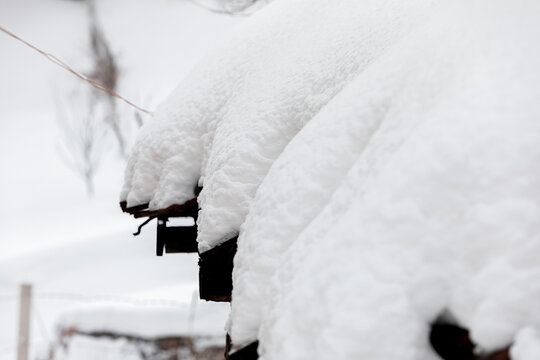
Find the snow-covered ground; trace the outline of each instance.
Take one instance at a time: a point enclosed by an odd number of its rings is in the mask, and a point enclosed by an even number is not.
[[[114,150],[108,151],[95,179],[96,196],[90,199],[86,196],[83,182],[62,161],[57,150],[60,138],[57,120],[57,100],[72,88],[86,86],[24,45],[0,33],[0,194],[2,201],[0,216],[0,359],[14,359],[16,346],[18,286],[23,281],[33,283],[35,293],[31,337],[32,356],[55,336],[55,320],[63,311],[91,302],[107,300],[109,304],[120,306],[130,299],[158,299],[188,304],[197,285],[196,256],[178,255],[155,258],[154,232],[148,227],[140,237],[134,238],[135,222],[119,211],[118,194],[122,179],[124,163]],[[182,0],[99,0],[97,4],[98,17],[120,66],[119,93],[152,111],[157,103],[176,86],[203,54],[218,43],[242,18],[213,14]],[[88,20],[84,2],[59,0],[1,0],[0,5],[0,25],[57,56],[77,69],[87,70],[89,53]],[[132,117],[133,110],[119,102],[119,112]],[[225,318],[223,312],[215,317],[221,329]]]

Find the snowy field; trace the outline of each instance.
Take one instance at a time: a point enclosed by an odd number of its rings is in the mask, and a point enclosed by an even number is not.
[[[81,305],[107,302],[112,306],[137,306],[146,311],[165,305],[167,311],[178,309],[183,315],[197,287],[196,256],[174,255],[156,258],[153,227],[147,228],[140,237],[134,238],[131,234],[136,228],[136,221],[121,213],[118,204],[118,194],[123,176],[124,160],[113,150],[106,151],[95,179],[95,197],[86,197],[84,184],[75,173],[65,166],[57,151],[61,138],[57,119],[57,103],[72,89],[86,86],[30,49],[0,32],[0,197],[3,202],[0,215],[0,359],[14,359],[16,346],[18,287],[21,282],[33,283],[35,293],[31,334],[31,360],[56,336],[54,324],[62,312]],[[182,0],[97,0],[97,14],[120,68],[118,92],[137,103],[151,109],[172,90],[204,53],[214,46],[242,20],[234,17],[213,14]],[[75,68],[86,71],[89,53],[88,21],[84,2],[64,0],[0,0],[0,25],[57,56]],[[217,328],[222,329],[226,318],[225,308],[217,306],[216,315]],[[119,103],[118,111],[128,117],[133,117],[132,109]],[[183,323],[176,326],[184,331],[188,325]],[[144,299],[135,305],[129,303],[134,299]]]

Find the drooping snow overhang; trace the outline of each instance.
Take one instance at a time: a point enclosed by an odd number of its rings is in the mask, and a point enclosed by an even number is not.
[[[246,26],[218,52],[204,61],[157,110],[153,119],[143,127],[127,166],[121,198],[123,209],[137,217],[158,217],[158,255],[165,244],[165,252],[179,247],[167,245],[183,236],[184,250],[193,250],[196,229],[200,262],[200,298],[216,301],[231,301],[233,260],[237,250],[237,236],[258,187],[274,161],[297,132],[358,74],[427,15],[428,10],[434,2],[430,0],[415,0],[405,4],[400,0],[368,1],[347,0],[336,4],[323,0],[300,0],[295,2],[277,1],[247,21]],[[175,216],[188,216],[197,220],[197,227],[170,230],[165,221]],[[247,353],[256,346],[247,344],[247,351],[240,351],[233,338],[230,350],[238,356]],[[177,211],[196,199],[198,213]],[[193,190],[196,185],[204,187],[199,195]]]
[[[201,255],[201,295],[208,299],[230,299],[232,286],[232,264],[236,247],[236,238],[258,187],[272,164],[295,134],[359,73],[426,16],[434,2],[430,0],[416,0],[406,4],[397,0],[359,2],[354,0],[347,0],[338,5],[321,0],[303,0],[294,2],[276,1],[248,20],[243,28],[219,50],[200,64],[192,73],[157,110],[153,119],[143,127],[127,164],[121,198],[124,209],[138,217],[159,217],[158,254],[163,243],[166,251],[180,248],[172,245],[173,238],[184,237],[185,251],[193,250],[194,227],[170,230],[165,221],[175,215],[173,210],[197,199],[199,214],[187,214],[197,221],[198,250]],[[199,195],[193,189],[198,185],[203,187]]]
[[[196,196],[193,189],[197,184],[204,187],[197,200],[200,210],[197,220],[199,250],[202,254],[237,235],[259,185],[272,164],[295,134],[347,84],[354,75],[361,71],[424,16],[432,1],[416,0],[406,4],[396,0],[359,2],[350,0],[335,4],[320,0],[316,2],[302,0],[293,2],[276,1],[246,21],[245,26],[217,52],[206,58],[156,111],[154,117],[142,129],[127,164],[121,198],[127,208],[139,209],[148,203],[147,210],[139,211],[140,215],[149,215],[156,211],[163,211],[173,205],[182,205]]]

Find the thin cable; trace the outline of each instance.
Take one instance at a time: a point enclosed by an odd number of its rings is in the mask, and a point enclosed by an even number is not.
[[[87,82],[95,88],[119,99],[138,110],[147,114],[152,114],[152,112],[141,107],[133,103],[107,87],[95,81],[90,79],[86,76],[76,71],[68,65],[59,59],[55,56],[40,49],[23,39],[19,37],[11,32],[0,26],[0,30],[15,39],[21,42],[39,53],[45,57],[50,61],[63,68],[79,78]]]
[[[38,308],[35,299],[32,303],[33,310],[35,314],[34,319],[36,320],[36,324],[40,330],[40,331],[47,342],[49,344],[51,343],[51,339],[48,332],[45,322]]]
[[[17,350],[15,345],[10,345],[12,346],[8,346],[0,348],[0,356],[6,356],[9,354],[15,353],[16,351]]]
[[[0,277],[0,284],[3,284],[12,285],[14,286],[18,284],[16,282],[9,279],[8,278]]]
[[[185,308],[189,306],[188,303],[170,299],[148,298],[138,298],[126,296],[108,295],[93,295],[73,293],[52,292],[36,293],[35,297],[42,300],[62,300],[86,302],[92,303],[93,302],[98,302],[121,303],[144,307],[168,307]]]
[[[15,294],[0,294],[0,301],[10,301],[18,299],[19,295],[14,293]]]

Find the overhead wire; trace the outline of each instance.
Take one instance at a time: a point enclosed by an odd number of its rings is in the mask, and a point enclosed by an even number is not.
[[[9,36],[21,42],[39,53],[55,64],[63,68],[71,73],[77,77],[88,83],[95,88],[121,100],[138,110],[147,114],[152,114],[152,112],[137,105],[125,98],[106,86],[95,81],[89,78],[82,73],[78,72],[54,55],[42,50],[36,46],[16,35],[10,31],[1,26],[0,25],[0,30]]]
[[[130,304],[130,305],[146,307],[187,307],[188,303],[171,299],[155,298],[141,298],[117,295],[96,295],[76,293],[60,292],[42,292],[34,294],[36,297],[43,300],[65,300],[87,302],[106,302]]]
[[[32,309],[34,312],[36,316],[32,318],[36,319],[36,324],[40,331],[42,335],[49,344],[51,340],[43,318],[41,312],[40,312],[36,301],[32,301]]]

